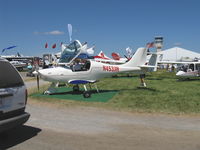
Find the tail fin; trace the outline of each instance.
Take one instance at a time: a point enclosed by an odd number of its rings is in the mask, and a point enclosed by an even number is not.
[[[148,65],[151,66],[156,66],[153,68],[149,68],[149,72],[157,71],[157,64],[158,58],[158,54],[154,54],[156,53],[152,54],[152,56],[150,58]]]
[[[137,67],[145,64],[146,62],[147,53],[147,49],[142,47],[143,48],[138,48],[134,55],[133,56],[127,63],[123,64],[125,67]]]

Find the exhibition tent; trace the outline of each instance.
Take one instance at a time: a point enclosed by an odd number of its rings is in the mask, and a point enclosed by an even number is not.
[[[196,58],[200,58],[200,54],[196,52],[191,51],[183,48],[177,47],[172,47],[174,48],[167,49],[162,51],[161,54],[162,54],[161,58],[163,58],[160,60],[165,61],[181,61],[181,60],[183,61],[188,59],[189,60],[194,60]]]

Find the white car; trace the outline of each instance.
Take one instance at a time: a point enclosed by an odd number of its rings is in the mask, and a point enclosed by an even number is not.
[[[10,64],[7,60],[0,58],[0,133],[2,132],[10,129],[23,124],[29,119],[30,115],[30,114],[25,112],[25,109],[27,101],[27,90],[25,86],[24,82],[20,75],[14,66]]]
[[[25,63],[18,61],[10,61],[10,62],[13,66],[17,68],[18,71],[23,71],[23,69],[27,67],[26,63]]]

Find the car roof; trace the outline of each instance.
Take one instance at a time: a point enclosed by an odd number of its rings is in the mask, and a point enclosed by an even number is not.
[[[8,60],[4,58],[3,59],[0,55],[0,61],[8,62]]]

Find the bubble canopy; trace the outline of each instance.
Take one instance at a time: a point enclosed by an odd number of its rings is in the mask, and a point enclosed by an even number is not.
[[[73,58],[79,54],[80,54],[82,46],[83,45],[79,42],[81,41],[76,40],[74,41],[65,47],[61,54],[61,56],[59,62],[60,63],[69,63]]]

